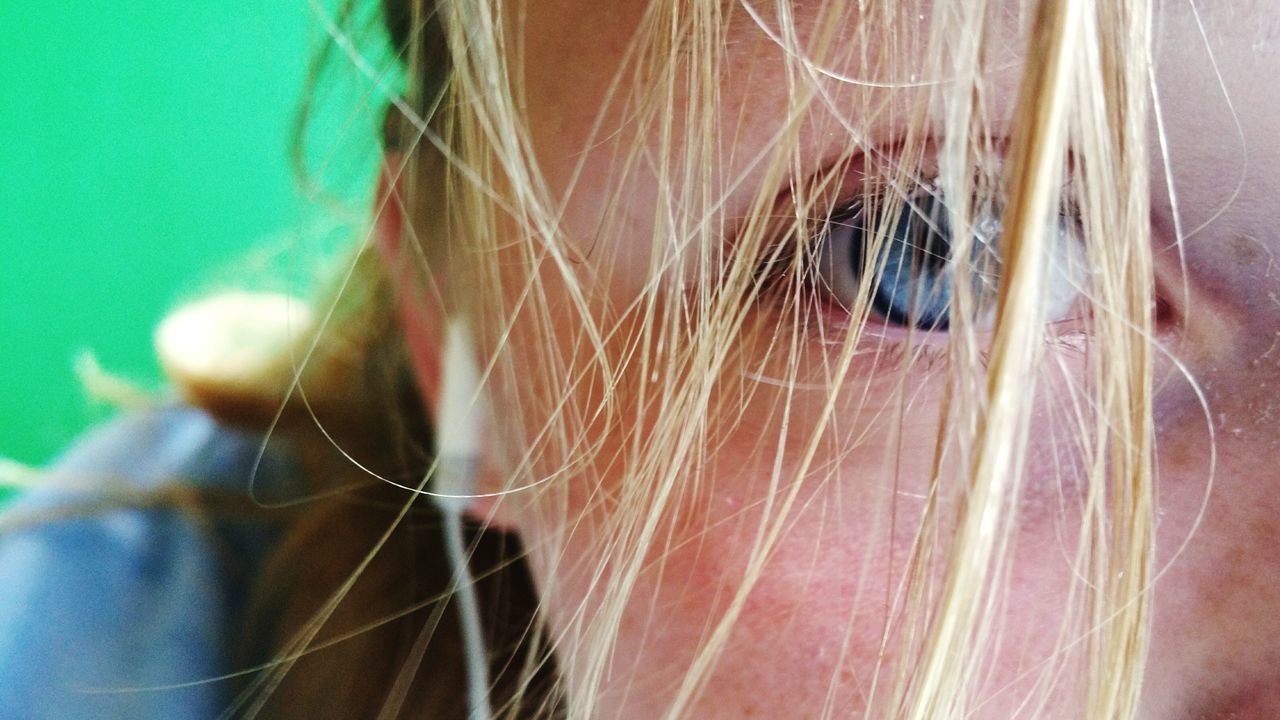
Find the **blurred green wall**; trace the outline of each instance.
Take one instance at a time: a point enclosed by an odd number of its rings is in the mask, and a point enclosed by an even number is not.
[[[287,144],[319,27],[304,1],[246,2],[131,0],[109,3],[0,1],[0,337],[0,456],[32,464],[46,461],[87,425],[110,412],[86,400],[73,374],[75,357],[91,349],[106,368],[154,389],[161,384],[151,349],[151,330],[168,309],[213,277],[227,278],[226,268],[269,239],[296,236],[326,211],[298,187],[287,164]],[[340,179],[335,192],[361,205],[369,177],[374,99],[353,79],[348,87],[329,88],[322,100],[334,110],[318,121],[319,163]],[[342,144],[362,148],[339,161]]]

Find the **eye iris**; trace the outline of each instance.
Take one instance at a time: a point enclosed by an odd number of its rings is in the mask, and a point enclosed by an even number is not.
[[[927,330],[944,330],[948,327],[952,290],[952,280],[949,268],[951,249],[951,230],[947,222],[945,208],[940,200],[932,196],[923,196],[904,203],[890,226],[884,229],[887,234],[875,258],[863,257],[871,243],[871,236],[878,228],[874,226],[863,228],[864,242],[854,242],[854,271],[856,275],[869,274],[873,275],[871,303],[874,311],[891,323]]]
[[[867,297],[870,313],[885,323],[927,331],[946,331],[949,327],[958,279],[966,284],[965,320],[975,329],[989,329],[994,325],[1003,263],[999,253],[999,241],[1002,229],[998,201],[975,194],[970,242],[956,243],[944,197],[935,187],[923,187],[889,209],[874,196],[828,219],[816,270],[830,296],[849,312]],[[1090,277],[1080,227],[1072,212],[1059,211],[1046,229],[1047,246],[1039,284],[1042,292],[1044,321],[1054,322],[1070,318],[1078,311],[1077,300]],[[956,257],[957,244],[966,248],[964,258]]]

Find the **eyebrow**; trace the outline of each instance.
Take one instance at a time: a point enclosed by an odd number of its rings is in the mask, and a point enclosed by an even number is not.
[[[804,27],[821,19],[833,0],[727,0],[728,4],[736,7],[746,21],[731,21],[729,34],[731,39],[752,31],[763,34],[778,42],[776,23],[770,22],[777,19],[777,14],[769,9],[784,4],[790,8],[790,14],[794,26]],[[851,8],[857,7],[854,2],[846,1],[846,5]]]
[[[821,20],[832,12],[832,5],[844,4],[843,18],[852,21],[857,19],[857,10],[864,0],[724,0],[727,7],[738,6],[744,17],[756,17],[763,21],[776,19],[777,13],[771,9],[785,4],[794,23],[801,26]],[[881,5],[892,9],[887,13],[891,16],[913,16],[922,21],[931,20],[935,0],[869,0],[864,17],[870,22],[886,14],[877,11]],[[1002,1],[1012,4],[1015,0],[994,0],[999,5]],[[752,21],[749,27],[758,28],[758,23]],[[1273,0],[1254,0],[1258,2],[1269,2]],[[777,29],[771,26],[770,30]]]

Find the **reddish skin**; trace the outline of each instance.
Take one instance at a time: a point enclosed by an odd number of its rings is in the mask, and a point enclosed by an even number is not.
[[[1202,522],[1192,528],[1207,491],[1209,428],[1193,385],[1164,358],[1157,361],[1158,567],[1171,564],[1155,590],[1155,627],[1141,715],[1144,720],[1266,720],[1280,715],[1280,551],[1280,270],[1280,5],[1270,0],[1201,2],[1203,25],[1242,128],[1237,132],[1188,2],[1160,8],[1157,79],[1184,231],[1201,228],[1184,242],[1185,277],[1179,264],[1171,204],[1160,186],[1152,199],[1157,271],[1174,319],[1160,339],[1182,359],[1204,393],[1218,444],[1215,480]],[[816,717],[834,678],[837,715],[855,714],[878,648],[887,593],[900,574],[918,503],[912,499],[927,475],[940,385],[923,369],[908,380],[919,396],[897,439],[881,417],[867,442],[838,460],[839,479],[809,485],[705,692],[687,715],[704,719]],[[533,145],[552,188],[563,193],[576,161],[586,169],[568,203],[563,229],[586,253],[582,273],[595,309],[632,298],[642,282],[657,191],[650,176],[611,176],[612,154],[626,134],[581,150],[645,1],[540,0],[527,3],[526,77]],[[617,635],[620,652],[602,699],[602,718],[652,718],[664,707],[709,618],[715,618],[745,561],[774,451],[773,409],[782,396],[768,388],[758,391],[741,424],[724,430],[708,484],[671,525],[675,549],[665,555],[663,574],[646,573]],[[1071,483],[1051,473],[1058,384],[1037,412],[1030,468],[999,675],[988,689],[1004,684],[1043,657],[1052,643],[1068,571],[1060,538],[1073,538],[1075,520],[1062,513],[1056,493],[1071,495]],[[545,607],[552,630],[561,631],[586,592],[587,573],[598,559],[599,508],[586,511],[594,490],[617,488],[620,478],[593,467],[564,484],[571,519],[588,513],[567,547],[554,546],[537,504],[551,499],[480,503],[477,512],[523,534],[544,587],[554,567],[555,585]],[[735,29],[734,62],[724,81],[725,127],[738,127],[740,149],[767,142],[784,103],[778,50],[744,23]],[[895,372],[857,365],[845,392],[851,400],[870,382],[868,408],[893,407]],[[639,241],[595,235],[601,204],[624,181],[623,214]],[[434,330],[418,310],[404,312],[420,373],[430,374]],[[802,393],[795,403],[788,457],[804,443],[822,400]],[[809,132],[801,140],[814,170],[844,148],[829,133]],[[546,339],[518,326],[506,350],[533,365]],[[1047,356],[1065,364],[1044,376],[1050,384],[1082,371],[1080,352],[1057,346]],[[997,114],[1009,114],[1017,67],[994,78]],[[1008,718],[1021,685],[991,698],[979,717]],[[546,284],[554,316],[573,320],[561,287],[551,275]],[[874,421],[866,410],[832,432],[836,442]],[[727,213],[741,213],[756,187],[747,181],[731,199]],[[1080,709],[1065,702],[1040,717],[1076,718]],[[871,123],[876,137],[892,140],[896,126],[888,119]],[[896,534],[889,530],[895,470],[899,489]],[[609,112],[602,137],[620,126],[620,115]],[[1153,176],[1164,177],[1158,147],[1153,144]],[[836,661],[847,632],[852,643],[843,664]],[[1194,528],[1194,536],[1181,557],[1172,555]],[[623,446],[619,436],[601,438],[607,449]],[[866,98],[845,89],[849,108]],[[592,407],[586,393],[575,404]]]

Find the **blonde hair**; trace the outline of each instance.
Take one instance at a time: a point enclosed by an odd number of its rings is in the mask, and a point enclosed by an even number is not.
[[[945,381],[931,472],[904,580],[884,618],[882,657],[860,708],[870,717],[929,719],[974,717],[985,674],[999,652],[1003,602],[1024,493],[1024,465],[1046,342],[1046,273],[1059,260],[1046,229],[1069,207],[1086,271],[1074,275],[1088,308],[1087,375],[1069,394],[1073,444],[1080,452],[1079,534],[1069,552],[1075,572],[1051,659],[1034,668],[1020,712],[1031,718],[1066,694],[1087,718],[1134,718],[1143,683],[1152,578],[1151,262],[1146,142],[1151,4],[1146,0],[1025,0],[1015,22],[1030,37],[1014,116],[995,117],[991,76],[1002,72],[1003,7],[986,0],[938,0],[916,9],[891,0],[824,0],[801,17],[789,3],[653,0],[646,7],[583,149],[604,139],[606,115],[627,117],[611,177],[651,173],[658,189],[651,237],[634,237],[616,194],[603,198],[598,234],[648,244],[648,275],[619,307],[596,292],[611,282],[607,243],[593,246],[595,266],[563,228],[562,212],[583,168],[573,167],[566,189],[551,186],[535,152],[521,78],[522,16],[514,4],[485,0],[415,1],[395,10],[409,89],[394,101],[389,132],[402,156],[414,270],[426,280],[443,265],[458,281],[440,291],[446,305],[471,315],[491,350],[490,392],[513,409],[497,438],[509,461],[506,492],[537,494],[548,526],[566,531],[583,518],[567,516],[567,477],[606,471],[627,480],[603,499],[598,577],[567,632],[575,641],[546,637],[524,602],[503,633],[524,639],[519,653],[507,654],[500,717],[593,716],[613,651],[616,628],[643,572],[670,549],[661,527],[707,484],[706,453],[739,421],[745,404],[766,383],[789,401],[811,383],[826,393],[817,421],[799,444],[779,430],[775,461],[747,565],[674,694],[666,717],[685,717],[704,688],[808,483],[833,481],[835,470],[822,463],[841,413],[863,411],[837,402],[865,342],[874,279],[861,277],[844,336],[834,335],[815,379],[803,338],[823,321],[810,319],[814,246],[856,164],[874,228],[868,254],[875,258],[916,186],[943,197],[955,257],[971,257],[982,213],[999,206],[998,284],[985,296],[969,275],[985,271],[957,262],[948,340],[940,371]],[[734,142],[724,140],[722,79],[733,52],[733,25],[747,25],[772,41],[784,59],[786,104],[773,137],[748,163],[755,195],[744,217],[726,217],[723,197],[748,179],[717,174]],[[286,674],[340,608],[351,605],[354,580],[329,579],[338,590],[285,626],[297,630],[274,674],[253,692],[279,694],[278,713],[302,712],[293,700],[319,690]],[[384,656],[404,661],[351,706],[445,718],[460,708],[410,694],[404,682],[424,656],[408,640]],[[375,356],[398,344],[395,331],[367,333],[369,318],[390,317],[388,295],[380,291],[345,323],[324,324],[314,364],[337,348]],[[845,108],[832,92],[853,85],[903,99],[904,127],[890,154],[871,130],[887,110],[868,99]],[[847,77],[838,70],[873,47],[908,48],[921,59],[915,75],[898,78],[893,61],[867,63],[871,77]],[[815,176],[801,140],[809,133],[838,133],[848,150]],[[377,588],[393,585],[402,563],[375,561],[372,550],[355,567],[381,566]],[[351,533],[318,540],[327,524],[311,521],[312,538],[326,548],[353,543]],[[330,651],[328,676],[359,671],[359,664]],[[897,369],[903,379],[922,356],[909,340]],[[326,553],[294,543],[289,548],[322,568]],[[557,663],[581,680],[569,687],[547,677]],[[1004,164],[991,159],[1004,127],[1012,127]],[[919,169],[929,146],[936,147],[936,178]],[[904,386],[885,422],[904,412],[910,396]],[[978,318],[991,307],[989,341]],[[333,381],[302,377],[307,391]],[[849,713],[831,701],[822,717]],[[398,527],[403,511],[379,521]],[[552,577],[541,593],[558,592]]]

